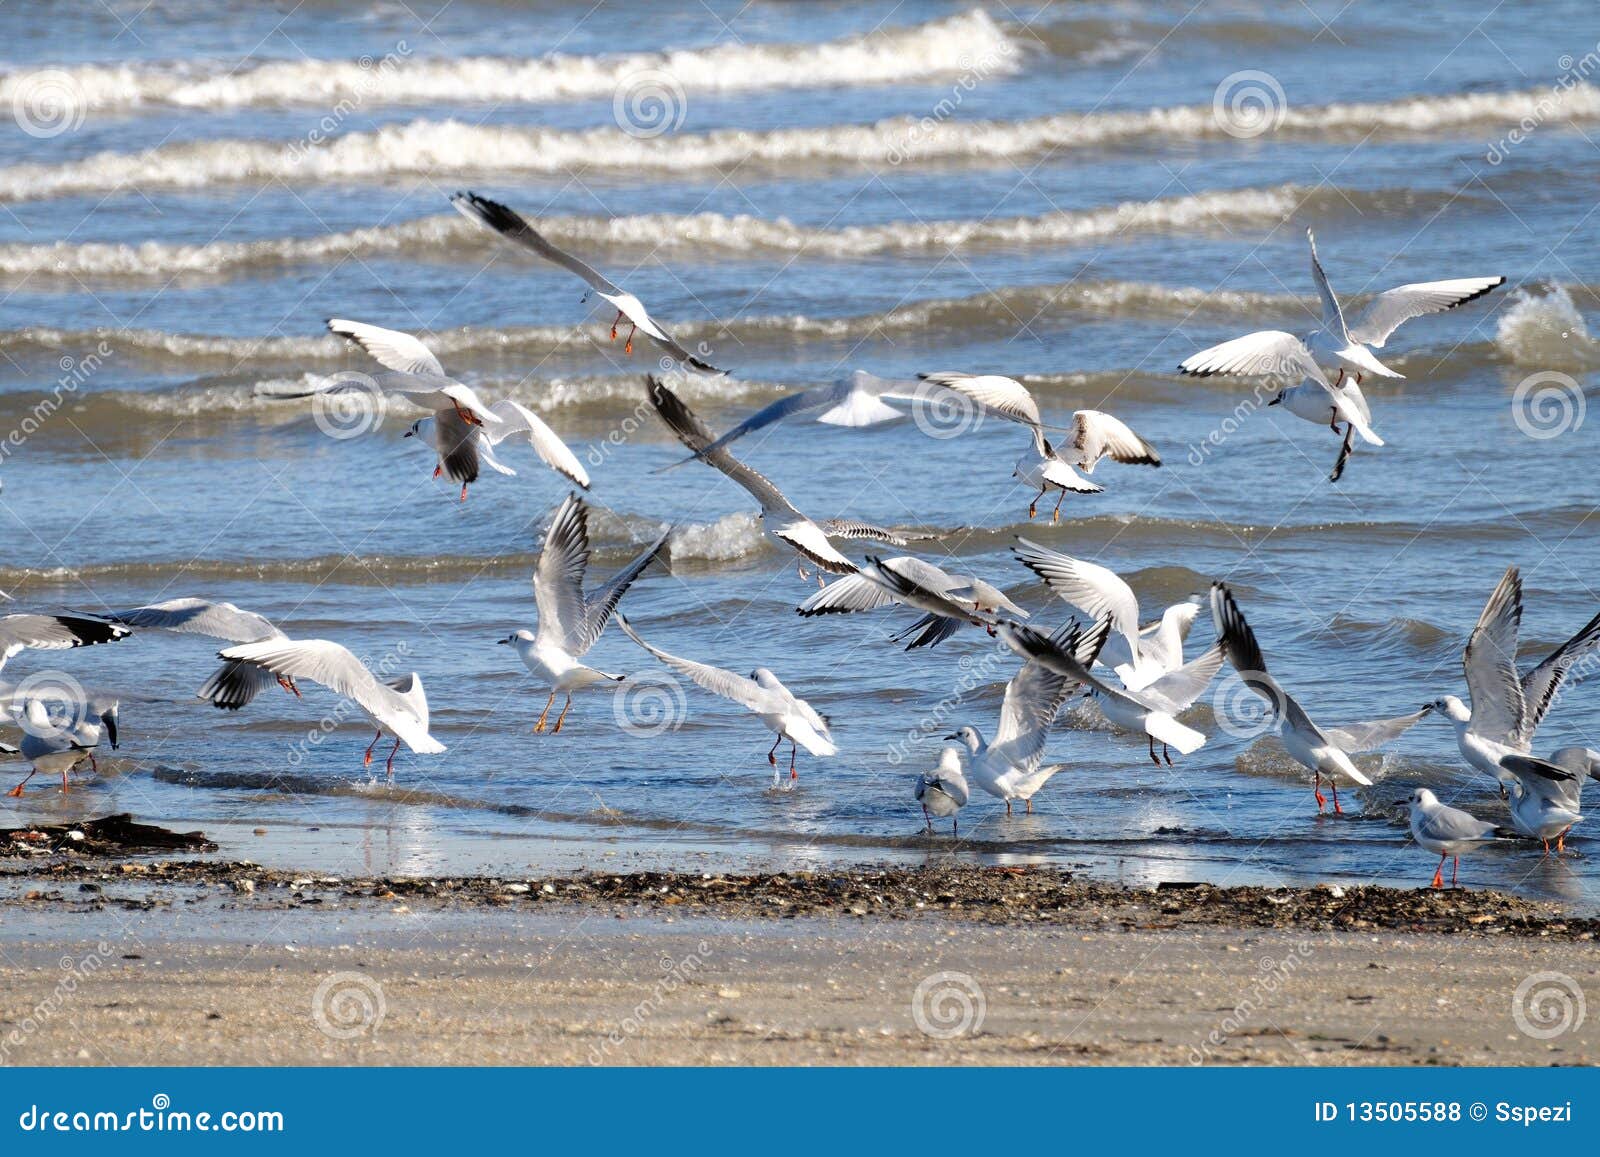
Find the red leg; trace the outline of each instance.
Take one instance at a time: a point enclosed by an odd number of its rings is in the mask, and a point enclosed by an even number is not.
[[[466,424],[476,426],[482,426],[482,421],[477,416],[464,409],[458,401],[453,404],[458,415]]]
[[[1453,889],[1456,885],[1459,866],[1459,857],[1458,855],[1453,858],[1451,886]]]
[[[1316,772],[1314,779],[1314,795],[1318,805],[1319,815],[1323,810],[1326,803],[1326,799],[1320,791],[1320,772]]]
[[[293,680],[280,675],[277,680],[279,685],[287,692],[291,693],[298,698],[303,698],[296,685]]]
[[[1059,513],[1061,505],[1066,493],[1065,487],[1063,488],[1058,498],[1058,500],[1053,510],[1051,520],[1053,525],[1059,523]]]
[[[572,703],[572,698],[569,692],[566,698],[564,705],[550,734],[557,734],[561,731],[564,721]]]
[[[468,483],[463,483],[461,488],[459,501],[464,503],[467,497],[468,487]]]
[[[617,328],[625,315],[619,310],[611,326],[610,333],[610,339],[615,340],[617,336]]]
[[[386,762],[386,776],[392,780],[394,771],[393,766],[393,761],[398,751],[401,740],[397,737]]]
[[[1448,857],[1447,853],[1442,855],[1431,884],[1432,888],[1443,888],[1442,873],[1442,869],[1445,861]]]
[[[625,354],[631,354],[633,347],[633,338],[637,328],[636,325],[631,327],[628,337],[625,343]]]
[[[376,744],[383,734],[380,728],[377,732],[374,739],[366,750],[364,757],[364,766],[370,766],[373,756],[373,750]]]
[[[443,474],[442,465],[436,465],[435,469],[433,472],[432,476],[435,480]]]
[[[7,793],[8,796],[18,798],[22,797],[25,784],[38,772],[30,771],[28,775],[18,784]]]
[[[61,772],[62,784],[62,789],[63,793],[69,792],[68,774],[65,769]]]
[[[1342,815],[1342,809],[1337,792],[1337,785],[1336,780],[1330,777],[1330,784],[1332,795],[1332,800],[1335,813]]]
[[[796,760],[797,754],[797,744],[792,741],[791,748],[791,781],[797,780]]]
[[[532,730],[536,733],[541,733],[545,731],[548,712],[553,704],[557,692],[552,690],[546,705],[538,720]]]
[[[775,753],[781,743],[782,735],[780,734],[769,751],[768,758],[769,765],[776,768],[777,764]]]

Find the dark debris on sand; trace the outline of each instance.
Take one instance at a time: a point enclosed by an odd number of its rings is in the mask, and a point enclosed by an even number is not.
[[[216,888],[233,893],[230,902],[260,908],[363,903],[438,909],[509,907],[552,910],[591,907],[623,915],[645,912],[730,920],[806,917],[901,919],[930,915],[999,925],[1041,923],[1079,929],[1123,931],[1213,927],[1365,932],[1440,932],[1476,936],[1503,935],[1592,940],[1600,930],[1600,919],[1565,917],[1556,906],[1490,891],[1399,889],[1375,886],[1235,887],[1170,883],[1150,890],[1076,880],[1067,872],[1045,868],[1015,869],[968,865],[933,868],[870,867],[764,874],[649,872],[518,879],[494,877],[334,877],[270,870],[245,862],[131,860],[112,866],[70,857],[0,869],[0,884],[80,884],[79,892],[102,893],[104,884],[146,889],[148,902],[160,888]],[[29,897],[49,900],[62,895],[34,890]],[[15,899],[7,888],[0,903]]]
[[[119,856],[136,851],[168,852],[172,851],[215,852],[218,847],[200,832],[178,833],[160,827],[138,823],[126,812],[97,819],[58,825],[39,824],[0,830],[0,858],[25,858],[56,854],[101,858]]]

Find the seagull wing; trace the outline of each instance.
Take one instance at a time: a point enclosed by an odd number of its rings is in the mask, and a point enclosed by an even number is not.
[[[1521,679],[1524,702],[1524,721],[1517,738],[1524,744],[1530,743],[1534,733],[1574,667],[1589,658],[1600,645],[1600,615],[1596,615],[1579,631]]]
[[[126,637],[131,633],[127,626],[97,618],[67,613],[63,614],[17,614],[0,617],[0,665],[27,648],[58,650],[114,642]]]
[[[535,598],[539,614],[537,637],[539,643],[555,645],[580,656],[587,648],[584,643],[587,609],[582,586],[590,555],[587,505],[573,493],[562,502],[548,528],[533,579]]]
[[[282,635],[281,631],[263,616],[240,608],[231,602],[213,602],[198,598],[177,598],[107,614],[104,618],[130,627],[198,635],[239,643],[256,641]]]
[[[1484,296],[1505,282],[1503,275],[1408,284],[1382,292],[1372,299],[1350,329],[1350,338],[1365,345],[1380,348],[1401,324],[1416,317],[1444,312]]]
[[[1225,655],[1224,646],[1219,642],[1189,662],[1151,682],[1139,690],[1138,694],[1156,696],[1170,705],[1169,712],[1175,714],[1186,709],[1196,701],[1213,679],[1222,666]]]
[[[1109,618],[1113,630],[1127,640],[1135,662],[1139,654],[1139,611],[1136,595],[1124,580],[1107,568],[1048,549],[1020,536],[1012,549],[1019,561],[1036,573],[1055,594],[1094,619]]]
[[[1020,383],[1011,378],[1000,375],[975,375],[958,372],[937,372],[918,375],[919,380],[954,391],[1008,419],[1038,428],[1042,423],[1037,403],[1029,391]]]
[[[586,490],[590,484],[589,475],[570,449],[538,415],[514,400],[505,399],[489,408],[502,420],[495,425],[482,427],[480,432],[492,444],[496,445],[513,434],[525,435],[530,445],[545,464]]]
[[[1416,712],[1389,719],[1359,723],[1325,729],[1326,734],[1340,749],[1350,754],[1374,751],[1396,739],[1430,712],[1432,708],[1431,704]]]
[[[1193,355],[1180,364],[1180,372],[1193,376],[1233,375],[1238,376],[1263,376],[1298,382],[1307,378],[1325,383],[1326,379],[1303,340],[1285,331],[1268,330],[1255,332],[1214,346]]]
[[[1153,446],[1119,419],[1102,411],[1081,410],[1074,412],[1074,423],[1070,445],[1077,453],[1077,465],[1089,474],[1101,458],[1107,456],[1120,463],[1162,466],[1161,458]]]
[[[1347,344],[1351,341],[1340,305],[1328,281],[1319,259],[1312,231],[1308,227],[1306,234],[1310,253],[1312,276],[1322,305],[1322,329]]]
[[[1226,585],[1214,582],[1211,589],[1211,606],[1218,637],[1225,654],[1247,688],[1269,704],[1282,723],[1314,741],[1329,742],[1328,737],[1310,718],[1296,700],[1285,691],[1267,671],[1265,660],[1255,636]]]
[[[575,274],[592,288],[607,294],[617,295],[625,292],[589,265],[552,244],[522,216],[504,205],[469,192],[455,194],[450,199],[453,206],[464,215],[481,223],[502,235]]]
[[[1526,715],[1526,702],[1515,662],[1522,604],[1522,589],[1519,571],[1514,565],[1507,570],[1486,604],[1464,650],[1463,667],[1471,701],[1470,732],[1504,745],[1513,743],[1522,732]]]
[[[853,540],[864,540],[881,542],[896,546],[904,547],[908,545],[907,539],[891,530],[857,520],[845,519],[828,519],[819,524],[824,534],[828,536]]]
[[[840,386],[830,384],[788,394],[751,415],[709,443],[701,453],[677,461],[657,472],[664,472],[709,453],[716,451],[747,434],[796,415],[819,409],[843,394]]]
[[[583,649],[575,652],[580,654],[588,650],[600,636],[620,599],[634,582],[663,554],[670,536],[670,530],[661,535],[625,566],[589,593],[585,599],[585,611],[578,641]]]
[[[991,749],[998,751],[1009,764],[1025,772],[1030,771],[1041,761],[1048,739],[1051,725],[1068,693],[1076,685],[1075,681],[1036,662],[1026,662],[1006,686],[1000,717]]]
[[[841,576],[815,593],[797,607],[797,613],[807,617],[824,614],[866,612],[897,603],[897,599],[881,585],[859,574]]]
[[[381,365],[388,369],[404,373],[426,373],[445,376],[445,370],[436,357],[420,339],[408,334],[365,323],[335,318],[327,321],[327,328],[333,333],[347,338],[359,346]]]
[[[767,513],[779,512],[797,517],[803,517],[770,480],[736,459],[725,449],[710,449],[715,440],[712,432],[662,380],[650,375],[647,379],[649,400],[660,418],[688,449],[746,489]]]
[[[616,618],[620,628],[629,638],[664,664],[712,693],[737,703],[756,713],[764,713],[774,708],[776,696],[771,695],[753,680],[728,670],[682,658],[658,649],[641,638],[622,615],[618,614]]]

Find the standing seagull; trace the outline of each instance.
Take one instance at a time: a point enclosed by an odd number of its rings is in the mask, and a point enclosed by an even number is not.
[[[1550,839],[1557,839],[1557,856],[1564,852],[1564,837],[1573,826],[1584,818],[1577,810],[1566,806],[1546,794],[1542,794],[1530,787],[1530,777],[1522,774],[1510,784],[1510,813],[1513,827],[1519,834],[1542,841],[1545,855],[1550,855]],[[1514,756],[1510,759],[1527,759]]]
[[[1435,700],[1433,705],[1453,722],[1461,755],[1469,764],[1508,785],[1508,775],[1502,761],[1510,754],[1529,755],[1535,732],[1554,701],[1573,666],[1600,647],[1600,613],[1525,675],[1520,673],[1516,662],[1522,605],[1522,586],[1518,568],[1509,566],[1485,606],[1464,650],[1463,667],[1472,707],[1451,694]]]
[[[218,658],[249,664],[270,673],[298,695],[295,680],[303,678],[317,682],[360,707],[378,730],[365,752],[363,766],[371,766],[373,749],[386,730],[395,735],[395,743],[386,762],[386,775],[393,777],[393,762],[402,740],[413,753],[438,755],[447,748],[429,734],[429,708],[420,677],[416,672],[388,681],[380,681],[356,655],[338,643],[319,639],[295,640],[281,636],[220,650]]]
[[[1408,806],[1410,831],[1417,844],[1441,857],[1431,884],[1432,888],[1443,888],[1442,869],[1446,858],[1454,857],[1451,886],[1456,887],[1460,856],[1508,834],[1504,829],[1475,817],[1465,811],[1442,804],[1431,790],[1419,787],[1405,800],[1396,801],[1396,806]]]
[[[1126,687],[1136,690],[1183,665],[1183,643],[1199,609],[1193,600],[1168,608],[1156,624],[1140,626],[1138,600],[1126,581],[1108,568],[1051,550],[1019,536],[1012,550],[1017,559],[1040,577],[1048,588],[1073,607],[1096,619],[1108,616],[1113,633],[1097,660],[1115,671]]]
[[[604,673],[578,662],[599,638],[622,595],[664,550],[670,533],[665,533],[611,578],[587,594],[582,590],[590,555],[587,505],[576,495],[567,496],[550,524],[533,578],[534,592],[539,615],[537,632],[521,629],[498,642],[512,646],[528,669],[551,687],[550,696],[533,730],[541,734],[558,691],[567,698],[551,733],[559,733],[572,703],[573,692],[602,681],[622,681],[624,676]]]
[[[105,737],[115,751],[117,747],[117,706],[114,702],[105,708],[76,710],[71,707],[51,712],[40,699],[28,698],[23,705],[20,723],[24,733],[18,750],[31,766],[29,774],[6,794],[13,797],[21,797],[27,782],[37,773],[60,774],[63,792],[69,791],[68,773],[87,763],[97,771],[92,751]]]
[[[1125,731],[1147,734],[1150,759],[1159,766],[1163,758],[1171,766],[1169,746],[1187,755],[1203,746],[1207,737],[1178,721],[1177,715],[1194,704],[1220,668],[1223,656],[1221,645],[1215,645],[1189,663],[1136,690],[1113,686],[1090,672],[1094,655],[1084,662],[1041,632],[1019,624],[1004,622],[997,627],[998,635],[1018,654],[1083,684],[1111,723]],[[1158,758],[1153,747],[1158,740],[1163,746],[1163,754]]]
[[[836,519],[822,526],[798,511],[770,480],[733,457],[726,449],[711,449],[716,437],[665,383],[651,375],[647,380],[649,400],[666,426],[696,455],[743,487],[760,505],[763,530],[772,539],[824,571],[835,574],[854,574],[859,568],[832,546],[828,538],[867,539],[903,546],[906,540],[890,531],[869,524]],[[802,579],[808,578],[803,562],[797,568]],[[820,573],[817,584],[824,585]]]
[[[800,604],[796,612],[805,617],[824,614],[866,612],[890,605],[922,606],[914,597],[937,595],[942,605],[921,607],[928,612],[892,639],[897,642],[914,635],[905,649],[937,645],[969,622],[985,625],[993,622],[999,610],[1023,620],[1029,614],[991,584],[969,576],[951,575],[933,564],[909,555],[877,560],[870,570],[836,579]],[[915,588],[917,596],[902,593],[902,586]],[[970,602],[974,615],[967,614],[964,606]]]
[[[1031,813],[1031,799],[1065,764],[1040,766],[1051,728],[1064,700],[1079,681],[1036,661],[1027,661],[1006,686],[1000,717],[993,740],[988,742],[974,726],[963,726],[945,739],[962,741],[969,754],[973,780],[985,791],[1004,800],[1008,816],[1015,800],[1023,800],[1027,812]],[[1108,627],[1103,620],[1084,632],[1072,622],[1047,639],[1086,668],[1105,640]]]
[[[1201,351],[1180,363],[1180,372],[1200,377],[1219,374],[1278,378],[1286,383],[1271,404],[1281,403],[1294,415],[1319,424],[1326,422],[1337,434],[1340,419],[1346,422],[1340,454],[1330,479],[1337,482],[1352,451],[1354,433],[1376,447],[1384,444],[1371,427],[1371,410],[1359,388],[1365,374],[1391,378],[1404,377],[1379,361],[1371,348],[1381,348],[1400,325],[1414,317],[1444,312],[1483,296],[1505,282],[1504,276],[1470,278],[1404,285],[1376,295],[1353,325],[1347,326],[1342,309],[1320,265],[1312,232],[1307,229],[1312,275],[1322,305],[1321,325],[1303,338],[1278,330],[1258,331]],[[1336,371],[1338,377],[1330,384],[1326,374]]]
[[[1269,673],[1255,636],[1226,585],[1216,582],[1211,589],[1212,611],[1218,633],[1228,657],[1246,687],[1268,703],[1285,750],[1297,762],[1314,772],[1314,793],[1320,813],[1326,802],[1319,788],[1324,776],[1330,780],[1335,813],[1343,814],[1337,794],[1337,777],[1341,774],[1366,787],[1373,783],[1354,763],[1349,753],[1372,751],[1404,733],[1431,710],[1431,705],[1407,716],[1337,728],[1320,728]]]
[[[928,834],[933,833],[932,818],[949,816],[952,820],[952,835],[958,835],[958,811],[969,801],[969,789],[962,771],[960,755],[956,748],[946,747],[942,750],[938,765],[931,771],[919,773],[915,781],[914,794],[922,808]]]
[[[1056,447],[1047,439],[1037,402],[1023,384],[1002,375],[974,375],[956,372],[939,372],[918,375],[922,381],[949,389],[1004,417],[1030,427],[1033,446],[1017,462],[1012,476],[1040,491],[1029,506],[1029,519],[1035,517],[1038,503],[1052,487],[1061,491],[1051,519],[1058,522],[1060,506],[1066,492],[1096,493],[1104,488],[1086,478],[1102,458],[1109,457],[1118,462],[1159,467],[1162,462],[1154,447],[1119,419],[1098,410],[1076,410],[1067,441]]]
[[[664,664],[712,693],[739,704],[757,715],[778,736],[766,757],[773,770],[773,786],[780,784],[776,751],[784,739],[791,741],[790,781],[797,780],[797,748],[802,746],[813,756],[825,757],[837,754],[837,748],[832,740],[828,720],[785,687],[773,672],[764,667],[755,668],[747,678],[731,671],[675,656],[656,648],[642,639],[619,612],[617,618],[620,627],[629,638]]]
[[[264,616],[243,609],[230,602],[214,602],[194,597],[182,597],[121,611],[108,613],[105,618],[137,629],[199,635],[233,643],[254,642],[287,637]],[[213,674],[196,694],[221,709],[238,710],[275,683],[299,696],[291,682],[255,665],[228,660]]]
[[[668,334],[648,313],[638,298],[619,287],[583,261],[553,245],[519,214],[500,203],[467,192],[454,194],[450,199],[453,206],[464,215],[479,222],[578,276],[596,293],[618,309],[609,336],[615,340],[619,323],[626,317],[632,326],[625,344],[625,353],[631,354],[634,332],[640,330],[679,361],[700,370],[712,373],[725,373],[691,353]]]

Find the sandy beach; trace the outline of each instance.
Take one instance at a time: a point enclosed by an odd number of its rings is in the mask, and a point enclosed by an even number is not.
[[[1600,971],[1595,921],[1567,920],[1550,906],[1488,893],[1347,889],[1124,889],[1044,871],[874,869],[752,877],[656,874],[535,879],[337,879],[186,860],[54,861],[12,866],[0,882],[0,1051],[14,1064],[1291,1064],[1590,1064],[1600,1056],[1595,1024],[1562,1013],[1553,973],[1592,994]]]

